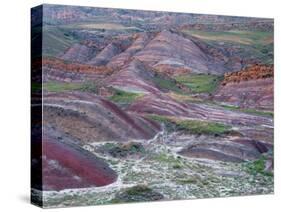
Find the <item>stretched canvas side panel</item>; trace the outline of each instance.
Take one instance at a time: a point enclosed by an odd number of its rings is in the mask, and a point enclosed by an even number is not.
[[[42,23],[43,7],[39,6],[31,9],[31,203],[41,207],[43,206],[42,193],[43,188],[42,187],[43,183],[42,182]]]

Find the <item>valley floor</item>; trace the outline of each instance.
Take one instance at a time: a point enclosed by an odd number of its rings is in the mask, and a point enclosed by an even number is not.
[[[83,189],[71,189],[59,191],[44,191],[43,195],[44,207],[62,207],[69,206],[107,204],[125,202],[129,202],[153,200],[173,200],[203,198],[226,197],[244,195],[273,194],[273,174],[263,173],[255,162],[233,163],[229,163],[203,159],[193,159],[184,157],[178,154],[180,147],[178,141],[183,142],[186,144],[193,142],[196,137],[191,135],[167,134],[164,130],[156,135],[154,139],[143,141],[134,141],[135,144],[139,143],[142,147],[129,154],[108,154],[104,149],[120,145],[120,142],[104,142],[88,144],[83,147],[96,154],[107,162],[118,174],[118,179],[115,183],[102,187],[95,187]],[[154,199],[155,195],[160,197]],[[141,188],[141,193],[137,190]]]

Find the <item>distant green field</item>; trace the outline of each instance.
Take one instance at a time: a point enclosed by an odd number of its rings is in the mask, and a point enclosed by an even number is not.
[[[222,79],[222,77],[214,75],[202,74],[196,74],[194,73],[186,75],[182,76],[178,76],[174,78],[179,82],[185,85],[193,91],[191,92],[198,93],[212,93],[217,87],[219,83]]]
[[[263,62],[269,64],[273,63],[273,32],[255,31],[240,31],[236,30],[215,32],[204,31],[194,30],[184,30],[183,33],[189,34],[202,40],[213,46],[219,46],[223,45],[224,47],[229,48],[234,47],[239,50],[239,53],[242,58],[258,58]]]
[[[261,44],[266,45],[272,42],[273,42],[273,33],[271,32],[255,31],[233,31],[235,30],[229,31],[213,32],[194,30],[185,30],[184,32],[186,33],[207,41],[216,41],[225,42],[238,43],[246,45],[256,45],[257,43]]]

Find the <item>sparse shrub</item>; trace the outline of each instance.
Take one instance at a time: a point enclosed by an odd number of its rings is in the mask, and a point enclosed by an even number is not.
[[[107,143],[99,148],[99,150],[100,152],[108,154],[114,157],[119,158],[127,157],[133,155],[141,155],[145,153],[145,149],[142,144],[134,142],[128,142],[130,143],[116,145],[118,144]]]
[[[268,176],[273,176],[272,172],[269,172],[265,171],[265,168],[266,158],[267,157],[263,156],[257,160],[249,162],[246,165],[246,169],[250,174],[255,175],[260,174]]]
[[[116,196],[112,201],[113,203],[128,202],[136,202],[151,201],[155,201],[160,200],[164,198],[163,195],[153,190],[147,186],[145,185],[139,185],[132,187],[116,195]]]

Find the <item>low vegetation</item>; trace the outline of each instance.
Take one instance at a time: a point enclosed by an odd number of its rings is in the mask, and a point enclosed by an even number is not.
[[[147,117],[157,121],[164,123],[168,131],[176,131],[174,130],[182,131],[187,133],[196,134],[219,135],[225,134],[230,132],[231,131],[231,127],[220,123],[203,121],[195,120],[183,120],[175,119],[174,117],[170,117],[155,115],[151,115]]]
[[[138,98],[143,96],[143,94],[139,93],[123,91],[124,90],[114,89],[113,93],[115,93],[110,97],[109,98],[110,100],[116,103],[129,104],[133,102]]]
[[[84,92],[98,93],[98,89],[96,85],[94,84],[96,83],[90,82],[84,82],[86,83],[82,83],[80,88],[78,89]]]
[[[270,116],[272,117],[274,116],[273,113],[274,115],[273,111],[263,111],[254,109],[250,109],[251,108],[247,109],[239,109],[243,112],[248,113],[256,115]]]
[[[258,43],[265,45],[272,39],[272,34],[271,32],[257,31],[245,31],[239,30],[223,31],[219,31],[213,32],[215,31],[190,30],[186,30],[185,32],[203,40],[208,41],[218,41],[223,42],[238,43],[244,45],[255,45]]]
[[[266,171],[265,168],[266,158],[267,157],[263,156],[257,160],[249,162],[246,165],[246,169],[251,175],[255,175],[259,174],[269,176],[273,176],[273,173],[271,172]]]
[[[117,145],[118,144],[107,143],[99,148],[99,152],[111,155],[112,157],[119,158],[127,157],[133,155],[141,155],[145,153],[145,150],[142,144],[133,142],[129,142],[129,143]]]
[[[145,185],[139,185],[129,188],[122,192],[116,195],[116,196],[112,201],[112,203],[131,202],[136,202],[151,201],[155,201],[160,200],[164,198],[163,195],[153,190],[147,186]]]
[[[182,130],[187,131],[191,133],[198,134],[207,134],[220,135],[225,133],[229,131],[231,127],[225,125],[220,123],[210,122],[190,120],[185,120],[183,121],[176,121],[176,124],[179,130]]]
[[[183,32],[198,38],[204,41],[210,45],[213,46],[223,45],[226,48],[236,48],[236,50],[239,45],[239,54],[242,58],[247,59],[251,59],[251,57],[257,58],[264,63],[269,64],[273,64],[273,53],[274,55],[273,46],[273,36],[272,32],[260,31],[247,31],[239,30],[221,31],[185,30]]]
[[[176,81],[180,83],[181,83],[189,88],[190,88],[193,93],[212,93],[217,87],[222,79],[222,78],[223,77],[209,74],[196,74],[192,73],[192,74],[185,75],[183,76],[179,76],[175,77]]]
[[[81,83],[74,83],[70,82],[72,83],[60,82],[45,82],[47,83],[43,83],[43,90],[45,90],[51,92],[59,92],[75,90],[79,90],[81,87]]]
[[[176,93],[183,93],[183,90],[180,88],[179,83],[178,81],[177,83],[177,80],[170,78],[166,78],[159,75],[159,76],[152,77],[154,78],[152,79],[156,86],[158,86],[161,90],[168,91],[172,91]]]

